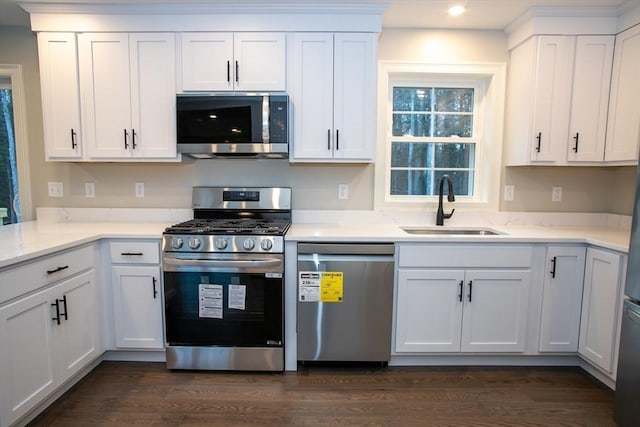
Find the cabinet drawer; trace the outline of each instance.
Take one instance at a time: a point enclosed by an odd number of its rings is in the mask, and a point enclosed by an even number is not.
[[[61,280],[93,267],[95,263],[93,245],[79,248],[36,259],[13,268],[8,269],[0,273],[0,303],[30,292],[51,283]]]
[[[159,264],[159,242],[155,241],[147,241],[143,242],[139,241],[116,241],[110,243],[110,255],[112,263],[124,263],[147,264]]]
[[[452,267],[463,268],[480,268],[484,267],[513,268],[527,268],[531,267],[532,251],[531,246],[513,246],[481,244],[448,245],[434,244],[399,244],[398,257],[399,267],[439,267],[448,268]]]

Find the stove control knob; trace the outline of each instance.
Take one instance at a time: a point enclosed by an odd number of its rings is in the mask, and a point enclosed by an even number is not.
[[[265,251],[269,251],[272,247],[272,241],[268,239],[264,239],[266,240],[262,240],[260,244],[261,249]]]
[[[228,242],[227,240],[223,238],[218,238],[220,239],[215,240],[215,248],[219,250],[223,250],[228,247]]]
[[[171,245],[173,249],[180,249],[183,245],[183,239],[179,237],[175,237],[171,239]]]
[[[190,248],[194,250],[200,247],[201,244],[201,240],[198,238],[193,237],[189,239],[188,244]]]
[[[246,250],[251,250],[254,248],[255,244],[254,240],[248,238],[244,240],[243,244],[243,248]]]

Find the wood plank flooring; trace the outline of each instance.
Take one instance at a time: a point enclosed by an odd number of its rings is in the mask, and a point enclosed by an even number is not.
[[[578,368],[464,367],[423,367],[351,368],[302,367],[298,372],[264,373],[169,371],[160,363],[103,362],[30,424],[34,426],[107,426],[138,425],[201,426],[334,426],[338,425],[401,426],[615,426],[613,419],[613,392]]]

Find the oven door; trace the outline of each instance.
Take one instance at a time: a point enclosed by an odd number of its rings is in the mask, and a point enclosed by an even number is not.
[[[246,254],[185,254],[165,253],[163,257],[166,340],[168,346],[203,346],[283,348],[283,281],[284,255]]]

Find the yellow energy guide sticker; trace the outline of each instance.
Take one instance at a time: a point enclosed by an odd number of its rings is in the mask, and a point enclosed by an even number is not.
[[[320,283],[321,301],[324,302],[343,302],[343,272],[323,272]]]

